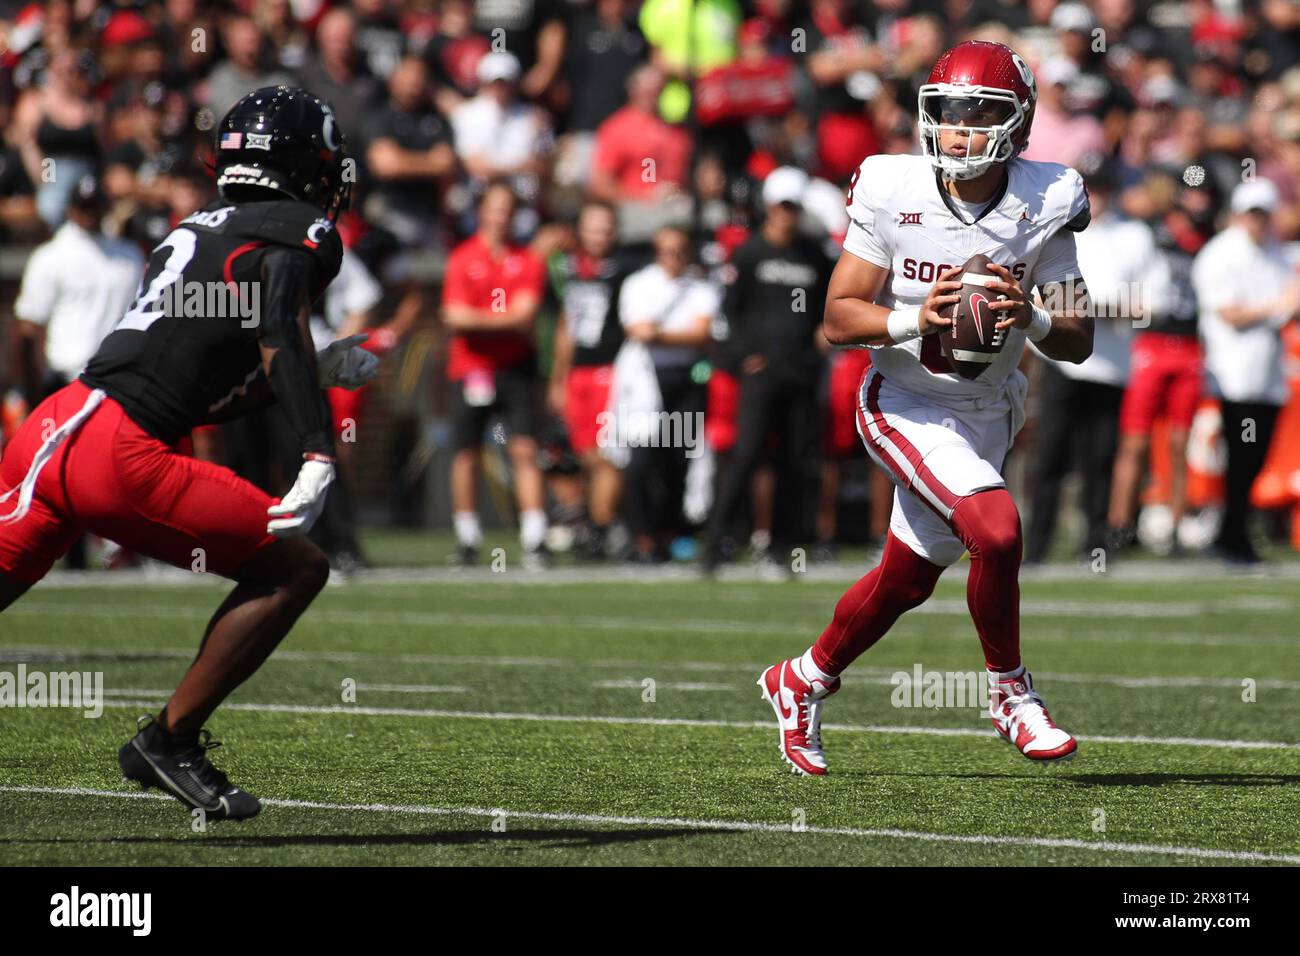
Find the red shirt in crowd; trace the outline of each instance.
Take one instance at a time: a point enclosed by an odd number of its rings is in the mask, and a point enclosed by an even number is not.
[[[661,183],[683,184],[687,182],[692,145],[691,137],[685,130],[627,105],[612,114],[597,129],[592,164],[594,169],[614,175],[623,197],[633,199],[650,199]],[[654,177],[643,176],[646,159],[654,160]]]
[[[448,258],[443,293],[443,305],[462,305],[480,309],[509,308],[521,293],[532,293],[540,299],[544,291],[545,269],[541,260],[524,246],[507,246],[501,258],[494,259],[486,242],[476,234],[457,246]],[[534,350],[531,334],[516,332],[474,331],[456,333],[450,344],[447,371],[449,380],[458,381],[474,370],[493,372],[513,367],[527,360]],[[498,290],[502,290],[504,297],[498,301]]]

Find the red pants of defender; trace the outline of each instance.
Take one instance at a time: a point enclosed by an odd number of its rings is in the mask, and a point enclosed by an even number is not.
[[[75,433],[65,440],[40,474],[29,513],[13,523],[0,523],[0,572],[29,585],[41,579],[82,533],[89,532],[113,541],[128,549],[179,566],[231,576],[258,551],[275,540],[267,531],[267,508],[277,501],[224,467],[188,457],[146,433],[113,399],[107,397]],[[0,490],[18,486],[47,435],[82,409],[91,390],[78,381],[55,393],[33,411],[5,450],[0,465]],[[12,508],[13,497],[0,508],[0,517]]]

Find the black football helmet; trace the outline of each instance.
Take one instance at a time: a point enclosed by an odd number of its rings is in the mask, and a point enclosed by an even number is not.
[[[351,188],[346,140],[328,103],[303,89],[283,86],[264,87],[245,95],[228,112],[217,129],[215,169],[218,189],[224,198],[235,201],[261,197],[267,189],[319,206],[332,221],[348,206]]]

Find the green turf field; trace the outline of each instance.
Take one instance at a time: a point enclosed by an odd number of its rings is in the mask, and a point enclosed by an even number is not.
[[[777,756],[775,725],[753,682],[764,665],[804,649],[821,629],[849,577],[788,582],[601,579],[598,572],[410,575],[410,580],[363,580],[327,589],[280,651],[212,720],[217,764],[267,803],[261,817],[243,824],[215,823],[197,834],[180,804],[133,790],[121,782],[114,755],[139,713],[157,708],[184,668],[222,585],[200,580],[39,587],[0,618],[0,669],[103,671],[108,697],[100,719],[54,709],[0,709],[0,864],[373,864],[997,864],[1163,865],[1300,863],[1300,577],[1230,577],[1211,564],[1191,563],[1182,574],[1089,574],[1064,568],[1023,582],[1025,657],[1058,722],[1081,738],[1080,756],[1070,764],[1039,768],[999,741],[975,707],[899,708],[891,704],[895,671],[969,671],[983,666],[956,568],[927,607],[910,615],[854,667],[826,711],[829,778],[794,778]],[[347,681],[356,682],[355,703],[343,700]]]

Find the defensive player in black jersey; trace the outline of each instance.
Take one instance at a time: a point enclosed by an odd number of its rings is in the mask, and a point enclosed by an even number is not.
[[[346,340],[315,355],[307,326],[310,304],[337,274],[343,250],[333,222],[347,204],[351,178],[343,136],[327,103],[302,90],[282,86],[259,89],[237,102],[218,128],[216,171],[219,199],[181,221],[151,254],[136,301],[103,343],[79,379],[49,398],[31,414],[0,461],[0,488],[10,511],[0,515],[0,610],[40,580],[77,536],[88,531],[179,567],[222,574],[238,583],[209,621],[196,657],[163,710],[122,747],[118,757],[125,777],[164,790],[213,819],[250,817],[261,809],[257,798],[235,787],[206,758],[212,743],[203,725],[219,704],[261,665],[323,586],[329,574],[325,556],[304,535],[321,511],[334,471],[333,434],[323,386],[357,387],[376,372],[377,361]],[[292,490],[279,502],[220,466],[178,453],[175,443],[198,425],[226,420],[275,400],[284,408],[302,448],[302,466]]]

